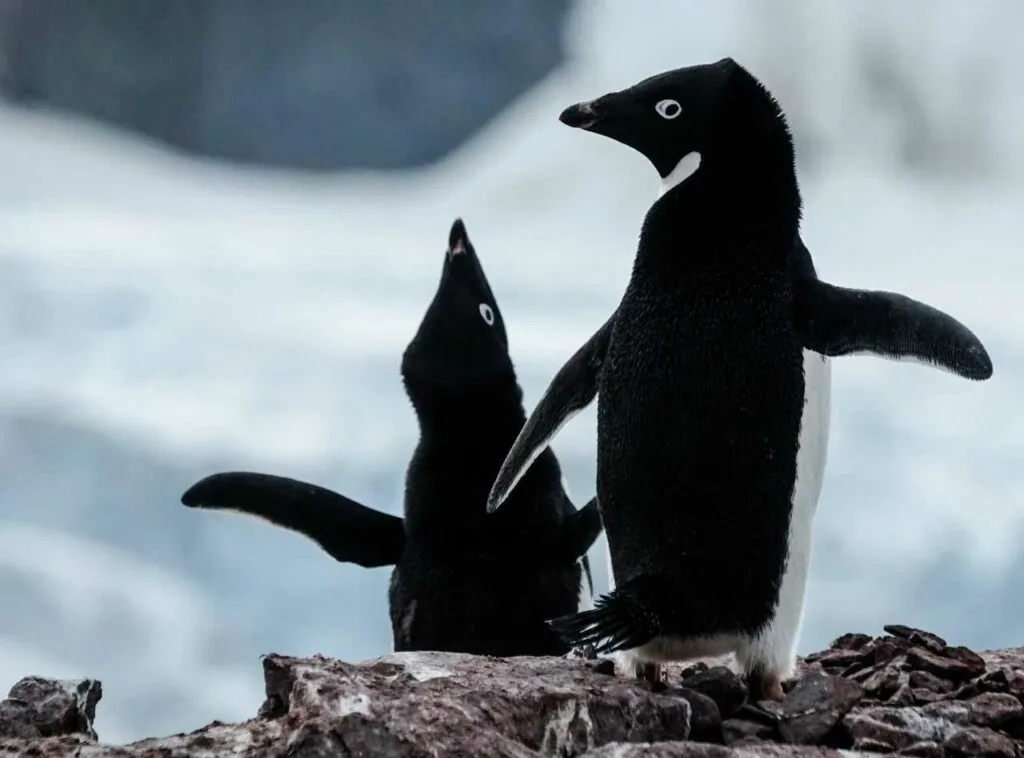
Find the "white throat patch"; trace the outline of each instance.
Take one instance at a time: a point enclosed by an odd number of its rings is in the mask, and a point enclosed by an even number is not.
[[[669,191],[682,183],[696,172],[700,165],[701,161],[701,153],[694,151],[683,156],[669,175],[662,180],[662,185],[659,194],[659,198],[663,196]]]

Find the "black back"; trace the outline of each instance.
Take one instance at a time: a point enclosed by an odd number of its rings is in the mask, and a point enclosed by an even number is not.
[[[569,649],[543,621],[577,609],[583,576],[575,549],[568,549],[566,531],[577,512],[563,489],[558,461],[550,449],[540,457],[499,516],[487,515],[486,498],[496,473],[526,419],[501,313],[461,220],[453,225],[438,290],[402,360],[403,381],[420,423],[420,438],[407,471],[405,501],[406,546],[391,581],[390,602],[396,649],[439,649],[495,655],[559,654]]]
[[[617,311],[598,393],[598,496],[618,586],[647,579],[666,588],[661,629],[685,636],[732,631],[754,632],[771,617],[783,573],[804,391],[802,349],[793,327],[793,252],[800,211],[791,140],[777,104],[748,73],[729,60],[670,72],[597,100],[589,109],[596,119],[581,125],[640,149],[666,177],[688,152],[700,152],[700,169],[655,202],[645,218],[630,282]],[[678,103],[683,116],[665,120],[658,111],[667,99]],[[630,124],[641,136],[633,139]]]

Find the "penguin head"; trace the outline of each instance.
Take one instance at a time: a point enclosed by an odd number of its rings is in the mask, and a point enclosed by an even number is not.
[[[561,112],[559,120],[566,125],[609,137],[638,151],[652,163],[666,184],[677,185],[704,164],[733,160],[737,155],[749,153],[751,144],[762,145],[760,134],[781,127],[780,137],[788,141],[789,135],[778,104],[759,82],[732,58],[724,58],[716,62],[680,68],[650,77],[628,88],[570,106]]]
[[[503,318],[462,220],[457,218],[451,227],[447,250],[444,257],[439,285],[414,337],[403,354],[401,370],[407,387],[412,391],[418,388],[458,392],[471,390],[484,383],[514,375]]]

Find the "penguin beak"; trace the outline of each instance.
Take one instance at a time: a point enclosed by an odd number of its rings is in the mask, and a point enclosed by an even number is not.
[[[590,131],[601,121],[604,114],[596,101],[588,101],[570,106],[559,115],[559,119],[562,123],[574,128]]]
[[[465,253],[468,246],[468,235],[466,231],[465,226],[461,218],[456,218],[451,227],[447,252],[447,256],[449,260]]]

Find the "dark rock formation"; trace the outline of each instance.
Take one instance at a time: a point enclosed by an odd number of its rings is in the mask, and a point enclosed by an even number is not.
[[[174,0],[0,0],[0,76],[6,96],[83,113],[145,134],[189,151],[233,160],[313,169],[366,168],[386,169],[419,166],[442,157],[559,64],[563,57],[562,31],[569,0],[507,0],[498,4],[473,0],[364,2],[360,0]]]
[[[317,656],[305,659],[270,654],[264,660],[266,699],[256,718],[241,724],[214,723],[195,732],[116,747],[97,745],[90,726],[99,690],[98,681],[63,683],[36,678],[21,680],[0,707],[0,755],[64,756],[278,756],[508,757],[546,756],[702,758],[839,758],[849,751],[928,758],[1024,758],[1024,647],[977,654],[919,630],[889,625],[887,636],[844,635],[827,649],[804,659],[782,702],[748,703],[743,683],[727,665],[669,667],[666,681],[657,685],[613,676],[606,661],[546,658],[501,659],[437,653],[401,653],[355,665]]]
[[[59,680],[30,676],[22,679],[12,687],[6,700],[0,701],[0,736],[27,739],[60,735],[82,735],[94,741],[98,738],[92,726],[96,706],[102,695],[101,682],[94,680]]]

